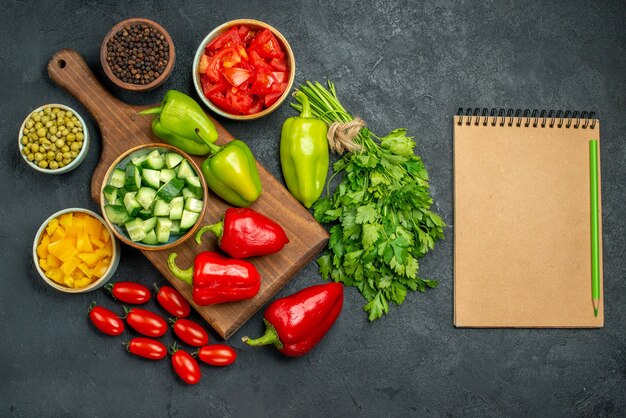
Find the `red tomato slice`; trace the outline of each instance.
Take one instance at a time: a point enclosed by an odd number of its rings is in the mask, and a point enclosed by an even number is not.
[[[271,72],[271,68],[265,61],[256,51],[250,50],[248,52],[251,64],[253,65],[255,69],[262,68],[264,68]]]
[[[282,93],[272,93],[264,96],[264,103],[265,107],[269,107],[277,101],[282,95]]]
[[[221,78],[221,69],[225,67],[229,68],[240,62],[241,58],[236,48],[228,47],[221,50],[211,57],[205,74],[208,76],[210,81],[214,83],[218,82]]]
[[[238,30],[239,34],[239,38],[247,47],[253,38],[253,32],[247,26],[243,25],[241,26],[240,26]]]
[[[233,92],[233,89],[228,91],[226,98],[231,104],[233,109],[234,109],[240,114],[246,114],[250,108],[253,102],[253,97],[248,92],[242,91],[237,90]]]
[[[210,101],[218,107],[226,112],[234,114],[239,114],[239,112],[235,110],[232,106],[230,101],[226,98],[224,94],[220,93],[214,93],[207,96]]]
[[[225,79],[233,86],[238,87],[246,81],[252,76],[252,71],[250,70],[234,67],[236,68],[223,68],[222,73]]]
[[[198,68],[198,72],[203,75],[206,71],[208,67],[210,58],[205,54],[204,53],[201,57]]]
[[[262,99],[258,100],[255,100],[248,110],[247,113],[248,114],[254,114],[259,112],[264,109],[263,108],[264,101]]]
[[[284,58],[284,53],[279,43],[275,37],[270,30],[264,29],[254,38],[250,45],[249,49],[252,50],[257,51],[261,57],[268,58]]]
[[[205,48],[208,50],[218,50],[224,47],[233,47],[242,41],[239,35],[238,27],[234,26],[226,32],[222,34],[209,43],[209,45]]]
[[[240,44],[237,45],[237,50],[242,60],[248,61],[249,59],[247,52],[244,45]]]
[[[287,65],[285,60],[284,59],[272,58],[269,63],[270,67],[275,71],[287,71]]]
[[[265,68],[261,67],[257,68],[255,74],[252,79],[252,84],[249,90],[254,94],[263,95],[275,92],[275,88],[274,86],[279,84],[274,77],[271,71],[270,71]]]
[[[284,83],[287,81],[288,75],[286,72],[280,71],[271,72],[278,83]]]

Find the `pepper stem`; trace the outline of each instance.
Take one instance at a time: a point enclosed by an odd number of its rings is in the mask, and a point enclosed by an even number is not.
[[[193,286],[193,267],[183,270],[178,267],[175,262],[176,256],[177,258],[177,253],[173,252],[168,255],[167,263],[170,270],[174,276],[181,280],[182,280],[191,286]]]
[[[266,331],[264,335],[260,337],[255,339],[251,339],[247,336],[242,338],[242,341],[246,343],[251,346],[262,346],[266,345],[273,344],[279,349],[283,349],[283,345],[279,338],[278,334],[274,326],[265,320],[264,320],[266,327]]]
[[[220,151],[223,148],[216,145],[208,139],[204,138],[203,134],[198,127],[195,130],[196,135],[209,147],[211,155],[212,154],[213,155]]]
[[[138,114],[143,116],[148,115],[158,115],[162,113],[163,109],[163,105],[160,105],[160,106],[152,108],[146,109],[140,112],[138,112]]]
[[[295,96],[298,101],[302,104],[302,110],[300,116],[301,117],[308,118],[312,118],[312,117],[309,100],[306,94],[298,90]]]
[[[219,223],[204,226],[198,230],[198,231],[195,235],[195,240],[198,245],[201,245],[202,241],[202,235],[207,231],[212,232],[219,240],[222,236],[223,230],[223,222],[217,222]]]

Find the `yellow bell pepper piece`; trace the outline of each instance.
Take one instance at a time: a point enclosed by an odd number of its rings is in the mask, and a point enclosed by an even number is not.
[[[93,268],[98,262],[100,260],[95,253],[81,253],[77,255],[88,267]]]
[[[105,242],[100,241],[97,237],[93,236],[91,236],[91,242],[99,248],[103,248],[106,245]]]
[[[46,231],[49,236],[52,236],[58,227],[59,226],[59,222],[58,219],[55,218],[49,222],[46,228]]]
[[[39,261],[39,266],[44,272],[48,270],[50,268],[47,263],[47,260],[44,258],[40,258]]]
[[[78,254],[78,250],[75,248],[76,244],[76,241],[69,238],[65,238],[61,240],[51,243],[48,247],[48,251],[58,258],[64,262],[68,260]]]
[[[77,268],[80,263],[81,265],[81,260],[77,257],[75,256],[65,261],[61,267],[61,269],[65,275],[69,275],[78,270],[82,278],[83,272],[77,269]]]
[[[48,246],[50,242],[50,239],[46,232],[44,233],[39,245],[37,247],[37,255],[41,258],[46,258],[48,254]]]
[[[105,273],[108,268],[110,263],[110,259],[109,258],[105,258],[98,262],[98,263],[93,269],[93,275],[97,277],[102,277]]]
[[[57,257],[52,254],[49,253],[46,259],[47,264],[49,268],[57,268],[61,266],[62,262]]]
[[[90,216],[87,216],[84,221],[84,226],[85,232],[91,236],[93,241],[94,236],[96,239],[100,234],[100,230],[102,226],[99,220],[96,219]]]
[[[75,279],[73,277],[69,276],[65,276],[63,279],[63,284],[64,284],[68,287],[73,288]]]
[[[93,247],[88,235],[86,234],[82,234],[77,237],[77,250],[82,253],[83,252],[91,252],[93,251]]]
[[[66,228],[72,226],[73,220],[73,214],[72,212],[61,215],[59,218],[59,224],[64,227]]]
[[[64,284],[63,279],[64,278],[63,274],[61,270],[57,268],[53,268],[55,269],[51,269],[46,272],[46,276],[53,280],[54,281],[60,284]]]
[[[86,277],[81,277],[83,278],[77,279],[74,282],[74,288],[81,288],[86,286],[90,284],[91,282],[91,280],[90,279]]]
[[[59,241],[65,238],[66,236],[66,234],[63,228],[58,228],[58,226],[55,230],[55,232],[51,235],[50,240],[51,243]]]
[[[80,263],[78,267],[85,275],[87,277],[90,279],[92,278],[92,271],[86,263]]]

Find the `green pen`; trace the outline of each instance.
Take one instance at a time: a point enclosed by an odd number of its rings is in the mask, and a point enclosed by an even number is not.
[[[598,162],[598,140],[589,140],[590,173],[590,199],[591,243],[591,261],[592,299],[595,315],[597,317],[600,300],[600,259],[599,236],[599,205]]]

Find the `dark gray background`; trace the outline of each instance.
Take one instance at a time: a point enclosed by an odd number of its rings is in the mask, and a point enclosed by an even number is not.
[[[626,6],[623,1],[471,2],[316,1],[299,4],[292,1],[139,1],[122,6],[113,1],[28,2],[14,0],[2,2],[0,33],[1,138],[0,275],[0,416],[307,416],[498,416],[521,415],[566,416],[617,416],[626,414],[626,256],[626,170],[626,112]],[[440,279],[441,287],[424,295],[414,295],[384,318],[370,325],[361,309],[364,301],[355,289],[347,289],[343,314],[318,348],[302,359],[286,359],[272,349],[245,348],[239,338],[263,331],[259,312],[229,341],[240,355],[234,366],[222,369],[203,368],[203,381],[190,388],[175,378],[167,361],[151,363],[129,356],[119,343],[131,337],[113,338],[100,335],[85,319],[90,300],[121,310],[103,291],[71,297],[48,288],[37,275],[31,260],[32,239],[41,222],[56,210],[76,206],[98,210],[89,197],[89,179],[100,155],[100,137],[93,120],[75,99],[49,81],[45,67],[52,53],[67,46],[81,52],[100,80],[104,80],[98,57],[101,39],[114,23],[134,15],[154,19],[170,31],[178,55],[172,77],[159,90],[141,94],[124,93],[105,83],[119,98],[134,103],[154,103],[171,87],[192,93],[191,64],[197,44],[214,27],[233,18],[252,17],[277,26],[291,43],[297,59],[297,81],[332,79],[346,108],[365,119],[373,131],[381,134],[402,126],[417,138],[417,149],[430,171],[435,208],[449,225],[446,238],[421,262],[423,276]],[[452,115],[460,106],[595,110],[602,122],[602,167],[606,325],[600,330],[485,330],[455,329],[452,325],[453,254],[452,199]],[[43,175],[29,168],[17,153],[16,136],[21,121],[33,108],[56,101],[78,108],[94,138],[87,159],[76,171],[56,177]],[[268,118],[248,123],[221,122],[237,137],[246,140],[262,164],[281,180],[277,146],[282,121],[295,113],[286,104]],[[140,253],[125,246],[115,280],[131,279],[148,285],[165,281]],[[320,281],[315,264],[309,265],[280,293],[281,297]]]

